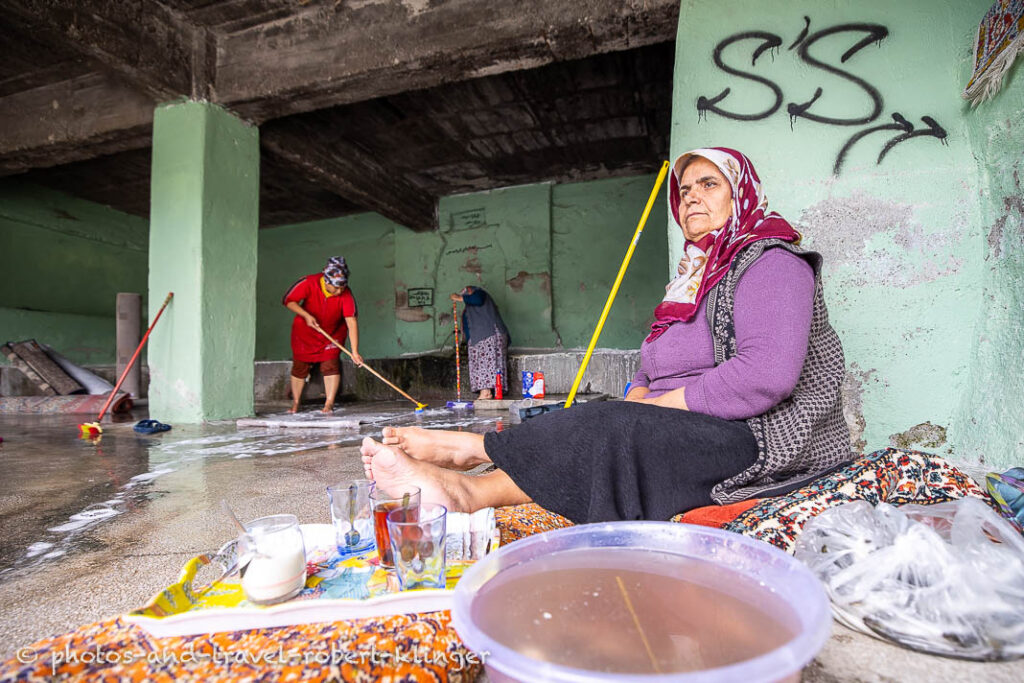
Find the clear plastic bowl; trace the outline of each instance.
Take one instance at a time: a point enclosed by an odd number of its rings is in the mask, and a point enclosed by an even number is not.
[[[490,680],[535,682],[626,681],[744,682],[798,680],[801,669],[814,657],[830,636],[831,617],[828,600],[818,579],[799,561],[766,543],[714,528],[666,522],[616,522],[575,526],[539,534],[505,546],[474,564],[457,583],[452,611],[453,625],[466,646],[483,657]],[[793,638],[763,655],[718,668],[670,674],[615,674],[560,665],[528,657],[489,637],[474,620],[474,601],[480,598],[481,589],[503,571],[563,552],[599,548],[620,549],[608,554],[622,557],[621,549],[651,551],[719,564],[723,569],[716,585],[701,583],[752,605],[783,604],[789,608],[772,615],[795,633]],[[747,579],[737,583],[735,573]]]

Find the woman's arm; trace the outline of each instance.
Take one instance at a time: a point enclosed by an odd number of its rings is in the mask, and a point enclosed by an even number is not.
[[[354,315],[350,317],[345,317],[345,321],[348,329],[349,342],[351,349],[352,359],[356,367],[363,365],[363,360],[358,351],[359,337],[357,319]]]
[[[289,289],[284,296],[282,302],[286,308],[305,320],[307,324],[311,327],[316,323],[315,317],[303,308],[301,304],[305,302],[309,294],[307,278],[299,278]]]
[[[481,306],[484,302],[484,294],[481,290],[473,288],[472,291],[468,291],[464,290],[461,296],[464,303],[471,306]]]
[[[287,309],[292,311],[304,319],[309,327],[313,327],[316,323],[315,317],[304,309],[297,301],[289,301],[286,305]]]
[[[744,419],[762,414],[789,396],[798,382],[806,355],[811,323],[815,285],[813,269],[804,259],[784,249],[768,249],[747,271],[738,282],[733,311],[738,352],[734,357],[705,373],[686,387],[684,404],[691,410],[727,419]]]

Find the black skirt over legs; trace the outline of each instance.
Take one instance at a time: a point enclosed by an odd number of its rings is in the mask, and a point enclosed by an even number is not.
[[[751,466],[757,459],[757,443],[744,421],[729,421],[694,412],[625,401],[586,403],[532,418],[511,429],[485,434],[484,449],[496,466],[508,474],[534,502],[577,523],[623,520],[666,520],[678,513],[714,503],[709,494],[715,485]]]

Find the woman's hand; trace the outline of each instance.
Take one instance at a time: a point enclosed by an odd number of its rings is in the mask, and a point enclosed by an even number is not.
[[[307,325],[312,328],[316,328],[318,325],[316,318],[311,314],[307,313],[304,317]]]
[[[645,403],[662,407],[684,410],[689,410],[685,400],[685,387],[681,387],[663,394],[654,398],[646,398],[650,392],[647,387],[638,387],[631,389],[624,400]]]
[[[463,300],[461,294],[455,293],[454,293],[450,295],[450,300],[454,302],[460,302]]]
[[[358,367],[362,365],[364,361],[361,355],[356,351],[351,351],[351,358],[355,366]]]
[[[646,402],[645,398],[651,391],[646,387],[638,386],[630,389],[624,400],[632,402]]]

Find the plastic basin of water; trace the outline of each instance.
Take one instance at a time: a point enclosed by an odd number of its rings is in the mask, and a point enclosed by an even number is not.
[[[803,667],[810,662],[829,637],[831,617],[827,598],[818,579],[799,561],[766,543],[733,533],[705,527],[665,522],[616,522],[575,526],[532,536],[504,547],[473,565],[462,577],[455,590],[452,618],[454,628],[467,646],[483,658],[490,681],[567,682],[592,681],[740,681],[744,682],[798,680]],[[607,672],[585,662],[554,662],[510,647],[509,628],[495,628],[494,615],[511,619],[522,601],[501,592],[504,585],[525,586],[534,578],[539,586],[560,561],[572,567],[574,558],[587,558],[587,570],[574,576],[598,575],[599,567],[622,567],[623,574],[655,565],[661,575],[687,582],[687,590],[706,591],[709,596],[723,596],[763,615],[769,615],[783,634],[771,648],[750,658],[720,666],[670,673]],[[643,634],[638,620],[638,632],[602,633],[612,643]],[[648,630],[657,631],[658,620],[641,614],[633,619],[648,619]],[[562,629],[573,630],[571,610],[564,617]],[[634,585],[634,601],[642,608],[643,591]],[[527,620],[510,632],[532,628]],[[728,642],[715,641],[716,647],[729,649]],[[644,638],[652,664],[657,660]],[[616,597],[613,588],[608,599]]]

